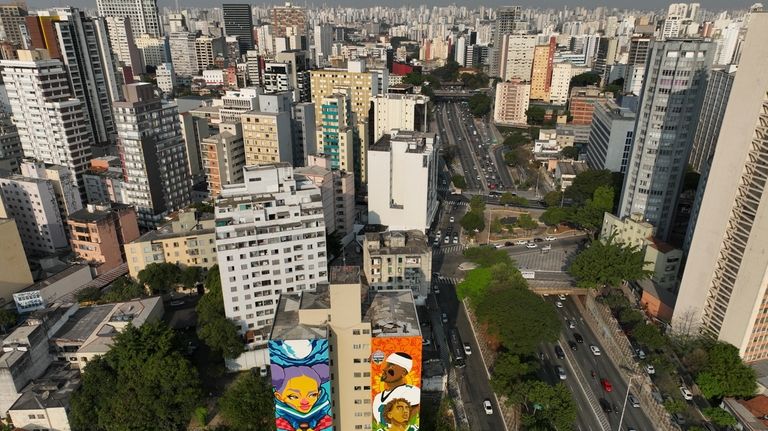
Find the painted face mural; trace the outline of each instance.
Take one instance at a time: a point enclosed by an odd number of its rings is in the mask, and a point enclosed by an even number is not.
[[[373,430],[380,431],[418,431],[419,420],[421,365],[421,337],[383,337],[372,339],[372,354],[371,358],[373,399],[372,403],[373,425]]]
[[[330,394],[330,372],[327,340],[269,340],[272,383],[275,398],[276,418],[276,428],[280,431],[333,431]]]

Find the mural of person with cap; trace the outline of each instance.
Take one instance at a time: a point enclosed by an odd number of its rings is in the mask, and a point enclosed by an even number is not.
[[[403,352],[394,352],[387,357],[380,380],[384,385],[384,389],[374,397],[372,408],[376,424],[375,429],[379,431],[413,431],[418,430],[418,425],[420,398],[420,388],[407,383],[407,378],[413,366],[413,361],[411,356]]]

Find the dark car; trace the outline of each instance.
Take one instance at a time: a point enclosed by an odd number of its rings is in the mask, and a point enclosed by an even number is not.
[[[578,333],[574,333],[573,335],[574,339],[577,343],[584,343],[584,340],[582,336]]]
[[[573,341],[569,341],[568,343],[571,350],[576,351],[578,350],[578,345],[574,342]]]
[[[556,356],[560,359],[564,359],[565,357],[565,355],[563,349],[558,345],[559,346],[555,346],[555,350]]]
[[[508,241],[503,244],[507,247],[513,246],[514,244],[513,242],[509,241]]]
[[[602,409],[607,413],[611,413],[613,410],[611,405],[606,399],[602,398],[600,398],[599,401],[600,404]]]
[[[542,242],[545,240],[539,237],[537,237],[532,240],[535,242]]]

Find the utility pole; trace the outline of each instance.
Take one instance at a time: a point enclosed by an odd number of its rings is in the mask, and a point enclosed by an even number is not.
[[[634,379],[635,375],[631,375],[629,379],[628,384],[627,390],[625,396],[621,414],[620,419],[617,430],[621,430],[622,425],[624,416],[626,411],[626,407],[628,399],[629,392],[632,384],[632,380]]]

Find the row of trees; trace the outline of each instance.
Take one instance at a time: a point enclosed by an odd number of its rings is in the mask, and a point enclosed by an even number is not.
[[[151,263],[138,273],[138,281],[143,285],[148,287],[152,295],[169,293],[178,285],[182,285],[189,289],[193,288],[200,279],[202,275],[202,268],[195,266],[189,266],[182,269],[175,264],[162,262],[164,263]]]
[[[465,298],[474,310],[480,324],[498,345],[498,355],[492,367],[493,376],[492,383],[494,390],[508,398],[510,403],[521,404],[523,408],[522,422],[527,429],[570,429],[576,418],[576,406],[567,387],[561,383],[552,386],[535,378],[539,365],[536,359],[536,350],[539,343],[556,341],[560,332],[560,324],[554,308],[539,296],[529,290],[526,282],[505,251],[489,247],[480,247],[467,250],[465,256],[480,266],[468,273],[464,281],[457,286],[457,292],[461,299]]]

